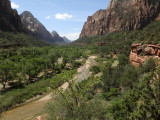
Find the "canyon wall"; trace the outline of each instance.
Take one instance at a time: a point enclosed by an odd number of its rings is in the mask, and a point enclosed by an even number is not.
[[[157,21],[158,19],[159,21],[160,17],[158,17],[160,13],[160,0],[111,0],[109,5],[107,9],[105,10],[100,10],[96,12],[93,16],[89,16],[86,23],[84,25],[80,35],[80,38],[90,36],[94,36],[101,35],[109,33],[116,31],[131,30],[136,30],[141,29],[156,19]]]

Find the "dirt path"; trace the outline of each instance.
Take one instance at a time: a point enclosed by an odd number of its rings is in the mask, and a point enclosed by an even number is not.
[[[16,108],[3,113],[2,114],[0,120],[31,120],[33,118],[35,120],[42,120],[40,116],[36,118],[34,117],[39,115],[41,115],[39,114],[43,111],[43,107],[50,101],[51,101],[52,97],[51,98],[52,94],[51,92],[49,95],[47,95],[44,97],[38,100],[27,104]],[[80,82],[86,79],[91,75],[90,70],[91,66],[95,65],[97,64],[95,60],[93,60],[97,57],[95,56],[90,56],[87,60],[85,64],[86,65],[84,65],[77,69],[78,75],[77,75],[72,79],[75,80],[76,82]],[[68,88],[68,82],[66,82],[60,87],[63,88],[64,90]]]

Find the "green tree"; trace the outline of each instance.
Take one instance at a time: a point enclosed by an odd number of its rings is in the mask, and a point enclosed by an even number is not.
[[[6,63],[2,64],[4,63],[0,64],[0,82],[3,86],[3,89],[5,89],[6,85],[6,83],[10,81],[11,79],[12,81],[13,75],[13,71],[12,73],[13,67],[13,63],[9,62]]]
[[[71,82],[70,81],[69,87],[68,89],[64,91],[65,90],[58,89],[58,93],[60,93],[53,98],[54,100],[53,102],[48,104],[46,107],[46,111],[48,114],[48,120],[62,119],[65,120],[105,120],[106,118],[106,109],[108,105],[105,100],[100,99],[96,96],[95,98],[91,99],[91,97],[87,97],[90,90],[91,91],[94,87],[94,86],[100,82],[100,79],[98,78],[94,80],[91,78],[88,83],[83,83],[80,85],[81,83],[76,85]]]

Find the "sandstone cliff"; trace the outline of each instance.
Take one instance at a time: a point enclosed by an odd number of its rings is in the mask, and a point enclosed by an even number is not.
[[[9,0],[0,0],[0,30],[7,31],[21,32],[25,31],[25,28],[24,28],[22,23],[21,22],[20,16],[18,15],[17,11],[12,9],[11,6],[11,4]]]
[[[81,32],[80,37],[93,36],[95,36],[105,34],[116,31],[130,30],[134,30],[141,29],[150,23],[150,22],[155,20],[155,19],[159,20],[160,18],[158,16],[160,12],[160,0],[111,0],[109,5],[107,9],[105,10],[100,10],[96,12],[93,16],[89,16],[86,23],[85,23]]]

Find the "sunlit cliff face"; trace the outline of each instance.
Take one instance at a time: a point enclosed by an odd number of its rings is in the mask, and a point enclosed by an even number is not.
[[[117,31],[130,30],[138,30],[143,28],[150,23],[156,19],[160,12],[160,3],[155,1],[156,0],[111,0],[109,5],[106,10],[100,10],[96,12],[93,16],[89,16],[86,23],[85,23],[81,32],[80,37],[91,36],[95,36],[109,33]]]

